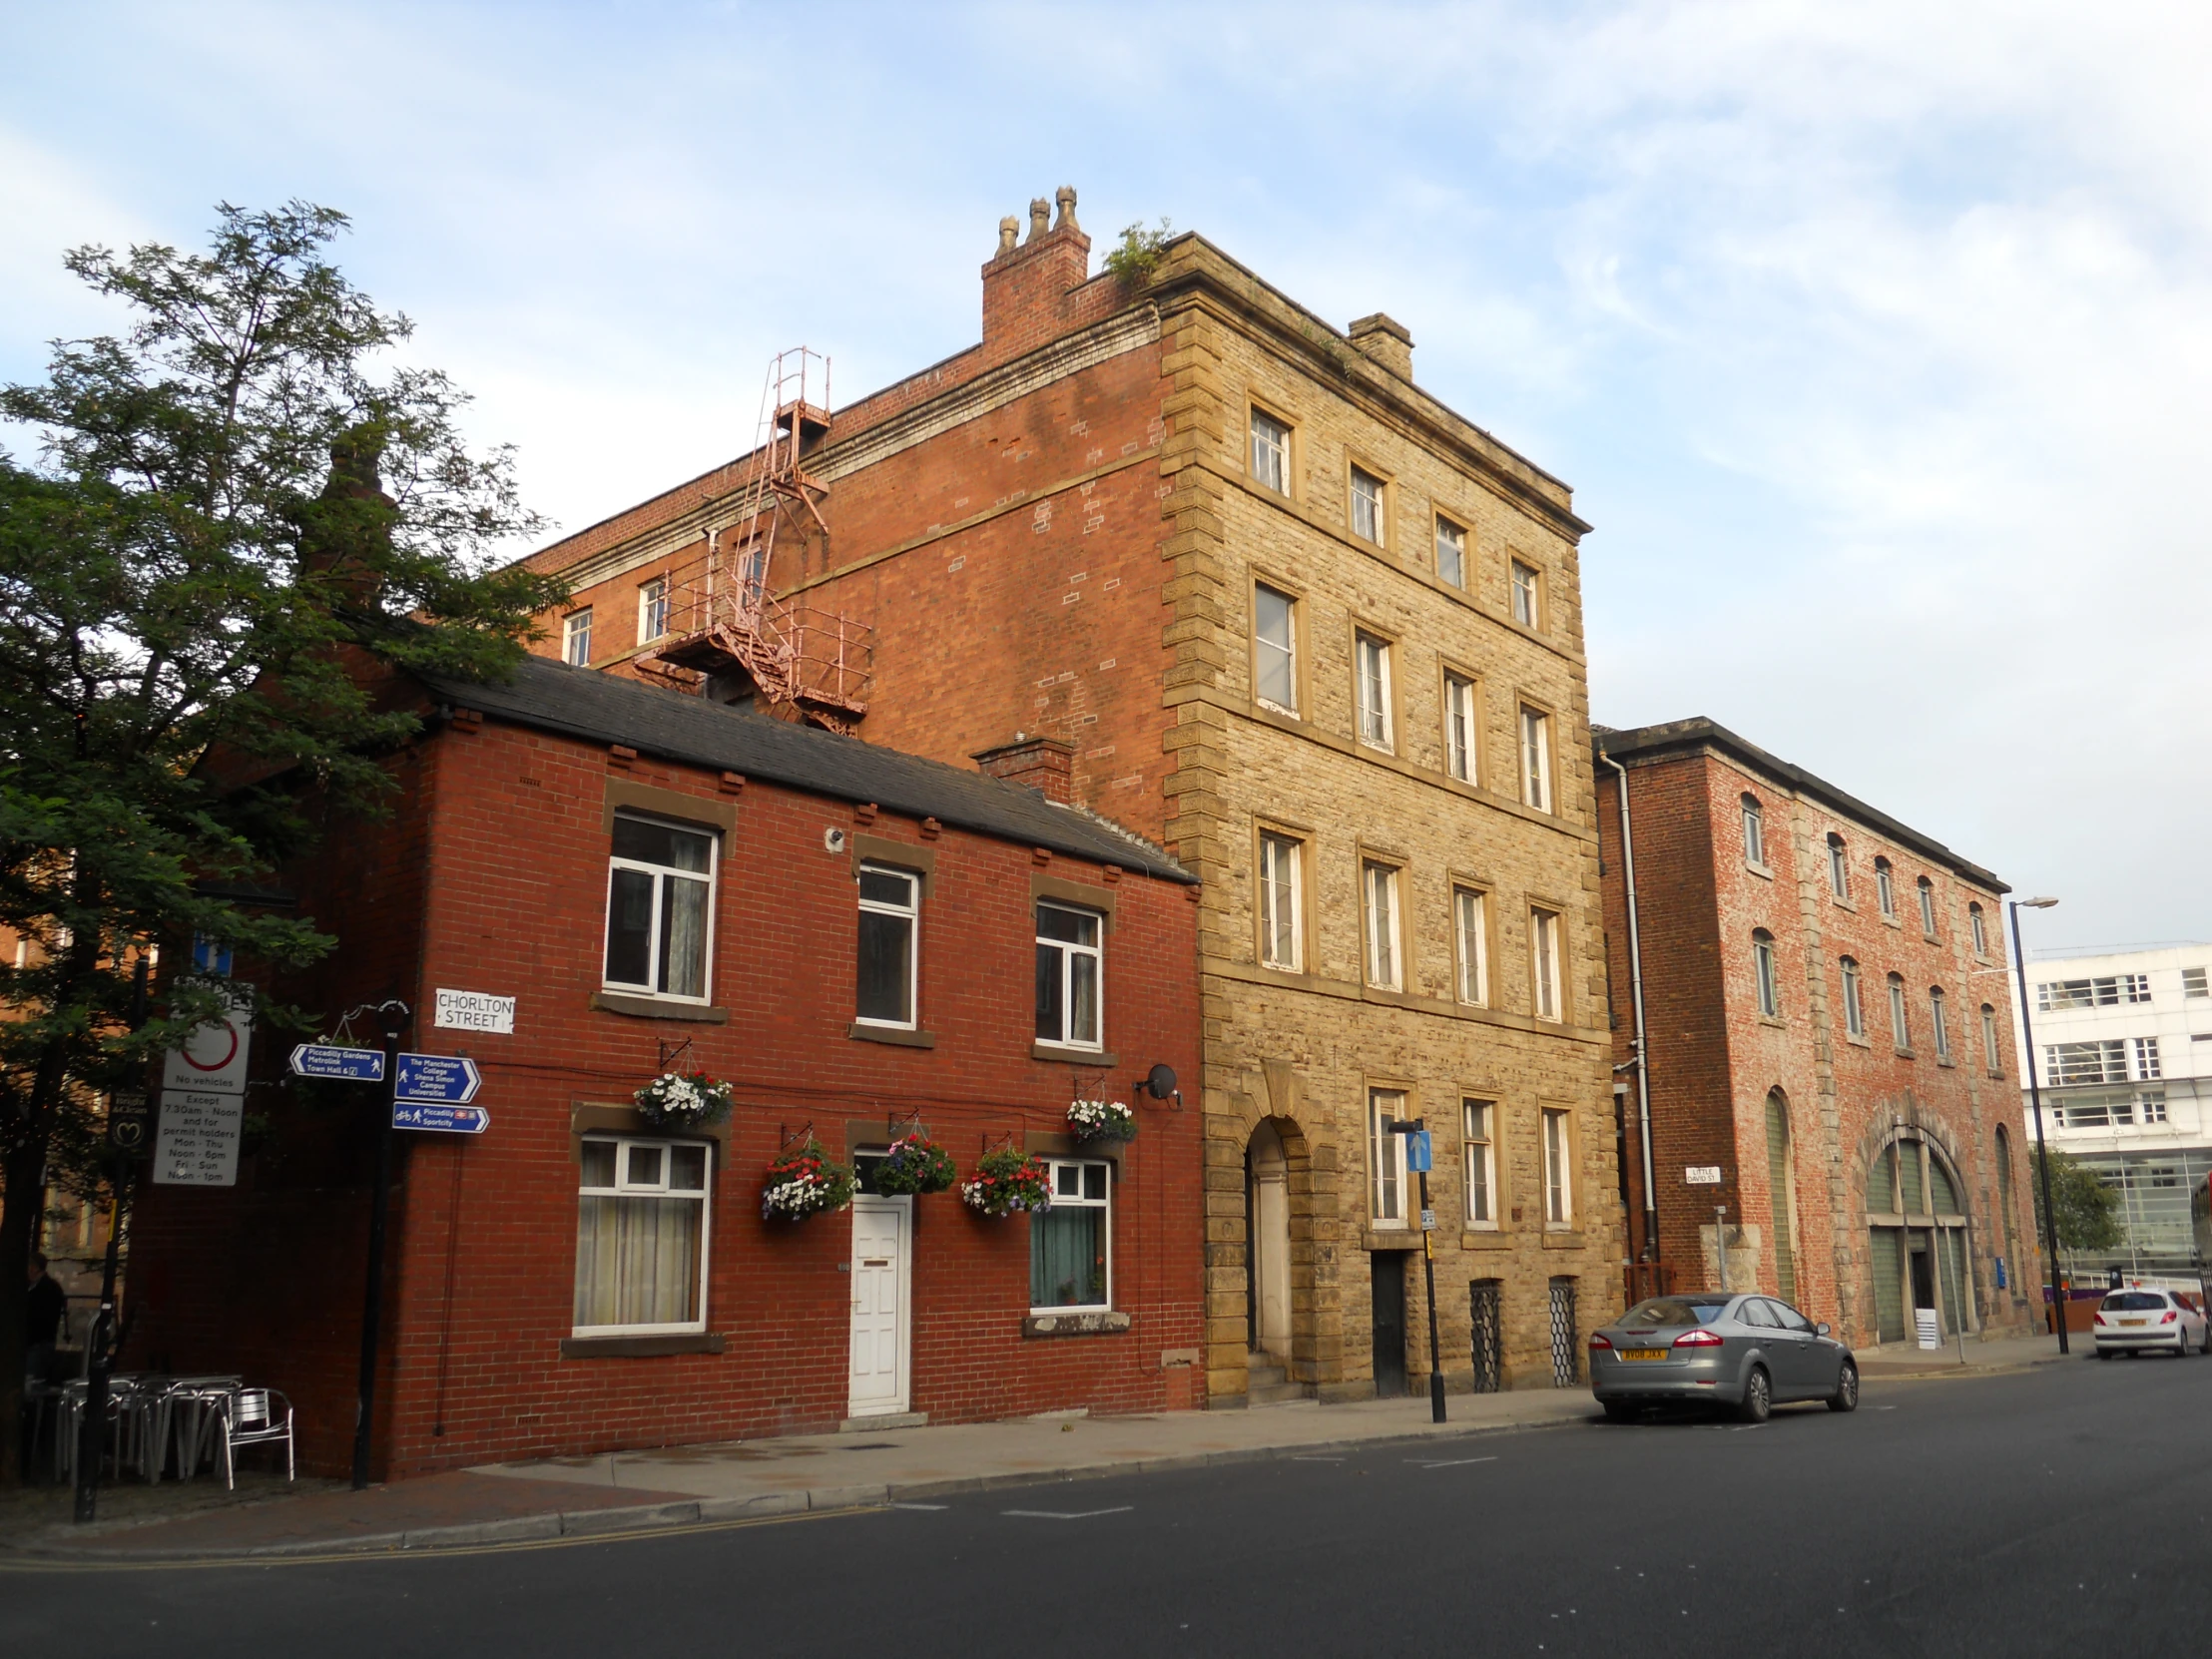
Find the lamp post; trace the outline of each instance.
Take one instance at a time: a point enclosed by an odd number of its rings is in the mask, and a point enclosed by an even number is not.
[[[2058,1256],[2055,1210],[2034,1055],[2028,994],[2017,912],[2022,907],[2046,909],[2059,902],[2055,897],[2038,896],[2025,900],[2007,900],[2022,1024],[2022,1042],[2034,1120],[2040,1190],[2042,1195],[2045,1225],[2045,1247],[2050,1270],[2052,1312],[2060,1354],[2070,1354]]]

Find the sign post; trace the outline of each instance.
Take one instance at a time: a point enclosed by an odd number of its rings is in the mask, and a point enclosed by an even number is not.
[[[1430,1356],[1429,1388],[1433,1422],[1442,1423],[1446,1418],[1435,1291],[1433,1247],[1434,1213],[1430,1207],[1428,1175],[1432,1166],[1432,1142],[1424,1120],[1390,1120],[1388,1130],[1403,1137],[1406,1171],[1417,1174]]]
[[[399,1040],[412,1011],[396,998],[377,1008],[384,1044],[378,1059],[385,1086],[383,1103],[375,1124],[376,1147],[367,1256],[363,1322],[357,1385],[356,1423],[352,1451],[351,1484],[353,1490],[365,1489],[368,1484],[382,1291],[383,1260],[388,1210],[388,1191],[396,1091],[400,1073]]]
[[[116,1294],[119,1266],[119,1246],[133,1163],[146,1147],[149,1102],[144,1090],[118,1090],[110,1095],[107,1130],[111,1195],[110,1234],[105,1252],[100,1306],[92,1329],[86,1337],[88,1363],[84,1415],[80,1426],[73,1516],[74,1524],[89,1524],[97,1519],[97,1487],[103,1458],[110,1385],[119,1339]],[[134,966],[130,1030],[141,1030],[150,1018],[150,957],[142,952]]]

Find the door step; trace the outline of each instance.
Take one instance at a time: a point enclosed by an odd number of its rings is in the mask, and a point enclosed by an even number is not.
[[[1275,1356],[1254,1351],[1248,1356],[1246,1401],[1251,1406],[1289,1404],[1312,1400],[1313,1392],[1309,1385],[1291,1381],[1286,1368]]]
[[[873,1414],[847,1418],[840,1421],[838,1431],[842,1433],[867,1433],[881,1430],[910,1428],[924,1426],[929,1418],[926,1412],[902,1412]]]

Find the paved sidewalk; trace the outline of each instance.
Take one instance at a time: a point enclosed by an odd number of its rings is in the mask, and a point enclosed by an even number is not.
[[[311,1490],[222,1509],[140,1520],[90,1537],[58,1524],[13,1539],[12,1559],[112,1563],[293,1557],[478,1546],[728,1523],[937,1498],[948,1493],[1299,1455],[1327,1455],[1393,1441],[1413,1442],[1589,1421],[1598,1415],[1586,1388],[1449,1396],[1447,1423],[1431,1423],[1426,1396],[1322,1406],[1306,1403],[1249,1410],[1104,1417],[1073,1416],[782,1437],[492,1465],[353,1492],[342,1488]],[[1872,1386],[2020,1371],[2058,1360],[2055,1338],[1968,1342],[1962,1368],[1954,1345],[1935,1353],[1899,1348],[1862,1355],[1862,1372]]]

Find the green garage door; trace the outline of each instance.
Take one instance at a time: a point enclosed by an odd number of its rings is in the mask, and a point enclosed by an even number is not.
[[[1907,1334],[1903,1289],[1903,1229],[1871,1228],[1871,1273],[1874,1287],[1878,1342],[1885,1344],[1904,1341]]]

